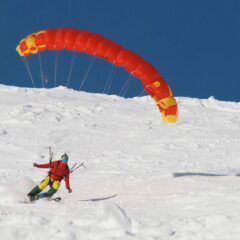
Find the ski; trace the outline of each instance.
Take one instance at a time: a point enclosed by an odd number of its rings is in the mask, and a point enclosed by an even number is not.
[[[48,199],[50,201],[60,202],[61,201],[61,197],[57,197]]]
[[[61,197],[55,197],[49,198],[46,196],[41,196],[37,195],[37,196],[29,198],[30,197],[26,197],[24,200],[19,201],[22,203],[35,203],[37,200],[42,199],[46,199],[48,201],[52,201],[59,202],[61,201]]]

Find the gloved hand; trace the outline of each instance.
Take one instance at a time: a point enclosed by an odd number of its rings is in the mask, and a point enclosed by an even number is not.
[[[33,163],[33,165],[34,167],[38,167],[38,164],[37,163]]]
[[[72,189],[70,188],[68,188],[68,192],[71,193],[72,191]]]

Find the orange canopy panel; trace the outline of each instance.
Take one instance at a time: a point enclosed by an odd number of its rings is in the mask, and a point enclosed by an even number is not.
[[[101,58],[117,66],[124,68],[127,72],[140,80],[146,92],[149,93],[156,103],[162,115],[163,121],[169,123],[176,123],[178,116],[178,109],[176,101],[169,86],[154,66],[135,53],[100,35],[95,33],[72,28],[58,28],[54,29],[46,29],[29,35],[21,40],[16,49],[20,56],[28,57],[31,54],[35,54],[41,51],[48,50],[59,50],[66,49],[71,51],[82,52]]]

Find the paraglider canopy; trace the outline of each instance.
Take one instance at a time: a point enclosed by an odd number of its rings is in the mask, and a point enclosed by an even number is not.
[[[26,57],[33,54],[46,50],[60,50],[64,49],[72,51],[81,52],[104,59],[109,62],[117,66],[124,68],[127,72],[140,80],[146,92],[147,92],[151,95],[162,114],[163,121],[169,123],[176,123],[178,115],[178,110],[176,101],[169,86],[159,73],[153,66],[138,55],[131,51],[126,49],[118,44],[100,35],[95,33],[72,28],[57,28],[55,29],[48,29],[33,33],[21,40],[16,49],[20,56]]]

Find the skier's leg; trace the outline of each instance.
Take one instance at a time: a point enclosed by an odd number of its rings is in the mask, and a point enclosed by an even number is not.
[[[49,183],[50,179],[50,177],[48,176],[46,177],[35,187],[27,194],[29,197],[33,197],[37,195],[39,193],[45,188],[46,188]]]
[[[41,191],[38,186],[38,185],[34,187],[27,195],[29,197],[33,197],[37,195],[37,194],[41,192]]]
[[[60,186],[60,181],[55,181],[53,180],[50,186],[52,187],[47,191],[46,195],[50,198],[51,197],[56,193]]]
[[[38,186],[41,191],[47,187],[50,183],[50,178],[51,177],[47,176],[38,184]]]

